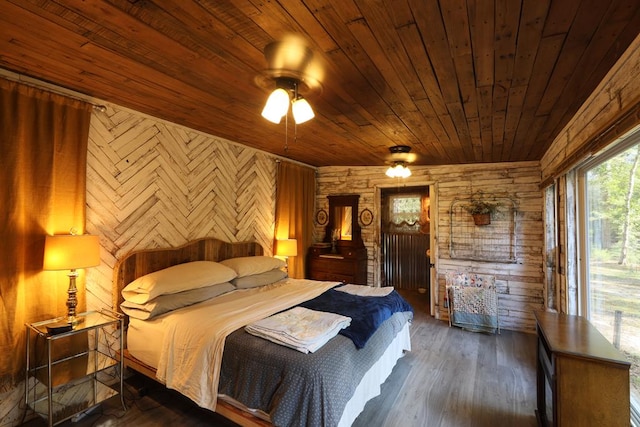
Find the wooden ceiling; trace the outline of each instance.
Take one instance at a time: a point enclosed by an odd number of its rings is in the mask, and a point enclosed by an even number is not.
[[[5,0],[0,3],[0,67],[246,145],[315,166],[338,165],[385,165],[392,145],[409,145],[423,165],[539,160],[551,142],[640,31],[640,0],[245,0],[56,0]],[[255,81],[268,67],[263,52],[266,45],[291,33],[302,35],[325,64],[322,90],[307,96],[317,118],[296,127],[269,123],[260,115],[269,92]]]

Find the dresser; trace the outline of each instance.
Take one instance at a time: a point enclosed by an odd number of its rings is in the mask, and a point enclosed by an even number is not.
[[[606,340],[602,334],[583,317],[536,311],[538,344],[537,349],[537,415],[539,426],[630,426],[630,393],[629,372],[630,364],[618,350]]]
[[[367,285],[367,252],[365,247],[353,248],[347,247],[339,249],[339,253],[333,255],[328,248],[321,248],[311,247],[308,254],[307,262],[308,272],[307,277],[314,280],[331,281],[338,281],[346,283]]]

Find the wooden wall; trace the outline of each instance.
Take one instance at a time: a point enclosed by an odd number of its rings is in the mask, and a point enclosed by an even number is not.
[[[380,216],[379,207],[380,189],[397,186],[415,186],[429,184],[436,188],[435,194],[431,194],[432,220],[436,220],[437,254],[437,296],[436,317],[447,320],[447,311],[442,305],[444,286],[444,274],[448,271],[473,271],[496,275],[499,291],[501,324],[504,328],[533,332],[535,328],[533,310],[543,308],[543,249],[542,194],[539,190],[541,175],[539,164],[535,162],[484,164],[428,167],[412,166],[412,177],[399,181],[385,177],[385,167],[323,167],[318,170],[317,208],[328,209],[327,195],[347,193],[360,194],[359,210],[370,209],[374,214],[374,222],[369,226],[362,228],[362,235],[368,254],[368,285],[379,286],[380,282]],[[468,196],[480,190],[487,194],[507,195],[515,201],[517,206],[515,237],[517,258],[515,263],[489,262],[452,259],[449,252],[449,209],[454,198]],[[319,241],[324,237],[324,227],[316,224],[314,236]]]
[[[625,52],[603,80],[563,130],[554,140],[552,144],[543,157],[541,163],[543,180],[551,179],[566,172],[582,160],[590,156],[625,133],[632,127],[640,123],[640,78],[640,34]]]
[[[577,178],[576,168],[582,162],[595,155],[609,145],[624,137],[626,133],[640,124],[640,81],[637,77],[640,73],[640,35],[639,35],[559,135],[555,139],[541,161],[543,186],[556,182],[558,194],[558,232],[561,248],[556,278],[559,297],[558,309],[562,312],[570,314],[578,314],[579,301],[577,223]]]
[[[262,245],[267,255],[271,255],[275,209],[275,157],[225,140],[154,119],[116,106],[108,106],[105,112],[96,111],[92,116],[88,147],[87,184],[87,231],[100,236],[101,246],[101,266],[87,270],[87,305],[89,309],[112,306],[111,289],[113,267],[118,259],[130,251],[156,247],[176,246],[200,237],[216,237],[229,242],[255,240]]]

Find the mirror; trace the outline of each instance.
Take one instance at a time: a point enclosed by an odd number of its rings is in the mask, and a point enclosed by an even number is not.
[[[325,242],[331,242],[335,238],[338,242],[338,246],[362,246],[361,231],[358,222],[358,205],[359,195],[331,195],[326,197],[329,199],[329,218],[325,234]]]
[[[353,210],[351,206],[336,206],[332,212],[335,218],[334,225],[334,229],[338,230],[337,235],[340,236],[338,240],[352,240],[352,235],[353,233],[351,221],[352,221],[352,212]]]

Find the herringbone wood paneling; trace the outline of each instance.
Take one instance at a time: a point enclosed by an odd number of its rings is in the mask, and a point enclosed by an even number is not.
[[[214,237],[231,242],[253,240],[261,244],[269,256],[272,252],[275,203],[275,158],[259,151],[109,105],[105,112],[95,112],[92,117],[89,139],[87,173],[87,231],[100,236],[102,248],[100,267],[87,270],[87,305],[89,309],[113,306],[111,294],[112,271],[117,259],[134,250],[157,247],[176,246],[200,237]]]

